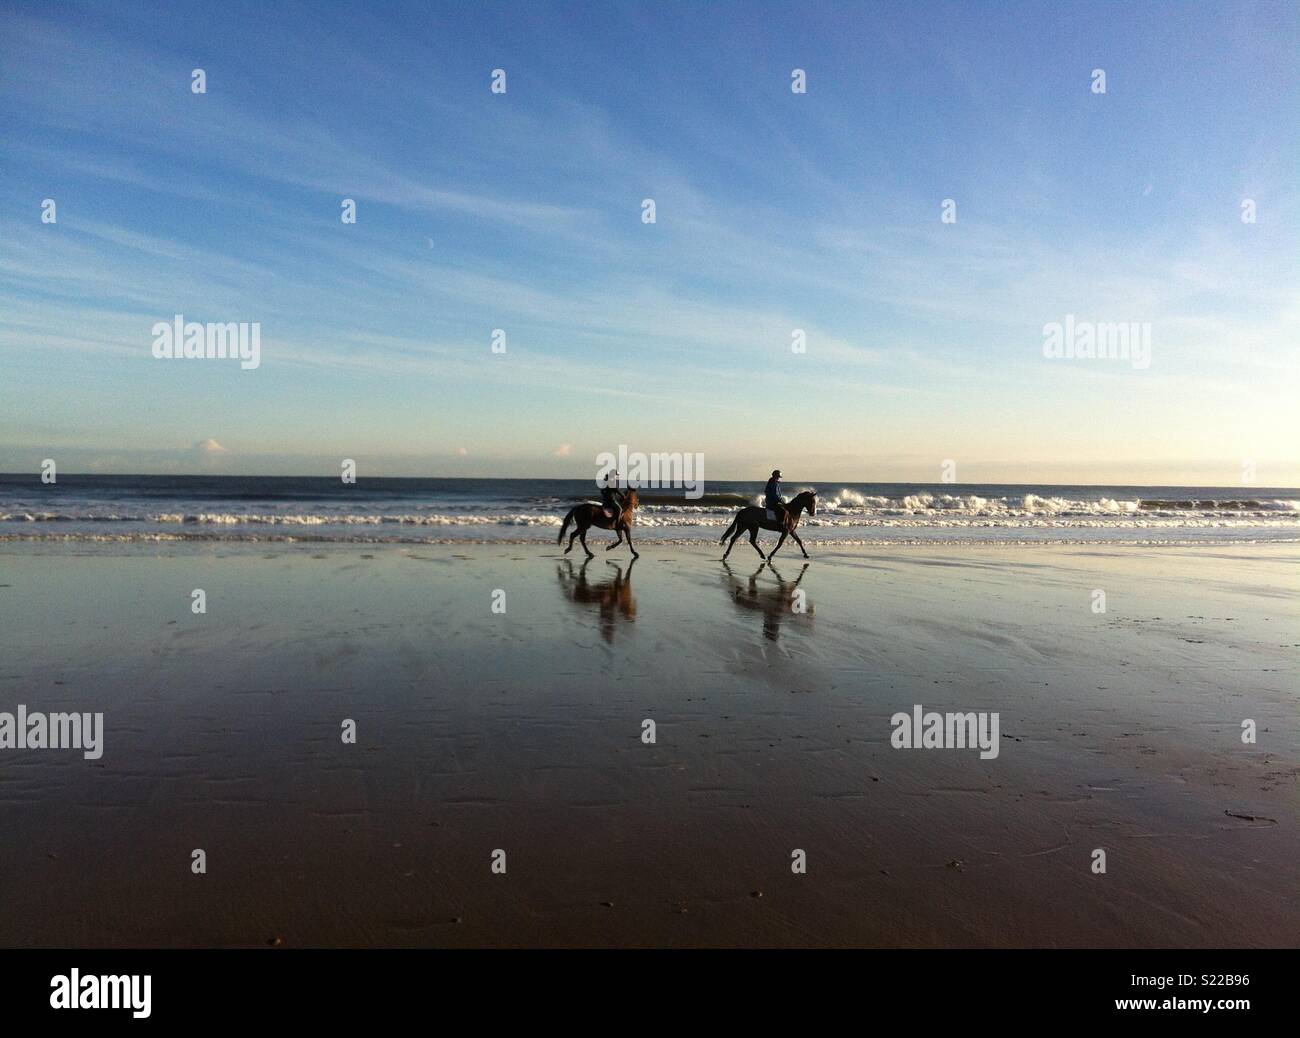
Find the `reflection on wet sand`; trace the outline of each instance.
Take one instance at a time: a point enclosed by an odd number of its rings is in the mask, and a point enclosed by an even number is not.
[[[596,606],[599,611],[599,628],[605,640],[610,641],[619,622],[630,622],[636,618],[636,603],[631,588],[631,575],[636,559],[629,562],[625,570],[619,563],[608,561],[604,565],[615,570],[612,576],[607,575],[609,570],[597,571],[606,574],[606,578],[595,582],[588,582],[588,570],[592,560],[588,560],[575,568],[572,562],[566,559],[557,564],[557,575],[566,599],[580,606]]]
[[[739,609],[760,612],[763,618],[762,629],[764,637],[773,641],[778,639],[782,622],[790,615],[805,619],[812,614],[812,605],[801,595],[796,599],[795,592],[809,567],[809,563],[804,563],[795,579],[786,581],[770,562],[764,562],[746,581],[738,577],[725,561],[722,566],[726,572],[722,579],[734,603]],[[765,569],[770,570],[777,582],[775,587],[758,585],[758,579]]]

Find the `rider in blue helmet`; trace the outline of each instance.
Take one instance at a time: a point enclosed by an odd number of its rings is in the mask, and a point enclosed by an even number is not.
[[[773,471],[765,487],[764,494],[765,508],[771,511],[776,519],[784,525],[786,518],[786,507],[781,495],[781,473],[778,469]]]

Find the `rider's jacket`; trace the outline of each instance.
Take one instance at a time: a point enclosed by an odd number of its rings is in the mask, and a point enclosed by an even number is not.
[[[780,490],[780,480],[773,476],[767,483],[765,489],[765,505],[769,508],[773,508],[781,503]]]

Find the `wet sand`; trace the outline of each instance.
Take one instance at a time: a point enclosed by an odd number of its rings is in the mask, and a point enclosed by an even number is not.
[[[635,565],[602,551],[587,567],[549,547],[181,546],[135,550],[20,545],[0,551],[0,709],[104,711],[105,751],[95,762],[72,750],[0,750],[0,946],[1250,946],[1293,946],[1300,935],[1300,683],[1300,546],[819,548],[807,569],[795,553],[768,570],[740,543],[726,570],[712,550],[648,545]],[[890,716],[914,708],[999,712],[1001,752],[893,749]],[[206,590],[207,614],[191,613],[191,589]],[[192,849],[207,852],[207,875],[190,872]],[[1258,743],[1242,744],[1242,719],[1257,721]],[[340,740],[343,719],[357,721],[357,745]],[[807,874],[791,873],[792,850],[807,852]],[[490,871],[494,849],[506,851],[506,875]],[[642,743],[642,720],[655,720],[657,742]],[[1091,871],[1095,848],[1106,850],[1106,874]],[[1105,590],[1107,612],[1093,613],[1093,589]],[[494,590],[505,591],[505,614],[492,612]]]

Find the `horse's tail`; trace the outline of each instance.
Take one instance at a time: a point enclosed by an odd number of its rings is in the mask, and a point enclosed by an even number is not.
[[[557,545],[562,543],[568,526],[573,519],[576,506],[572,508],[565,517],[557,537]]]
[[[736,528],[739,521],[739,512],[733,520],[731,524],[721,537],[720,542],[726,541]]]

